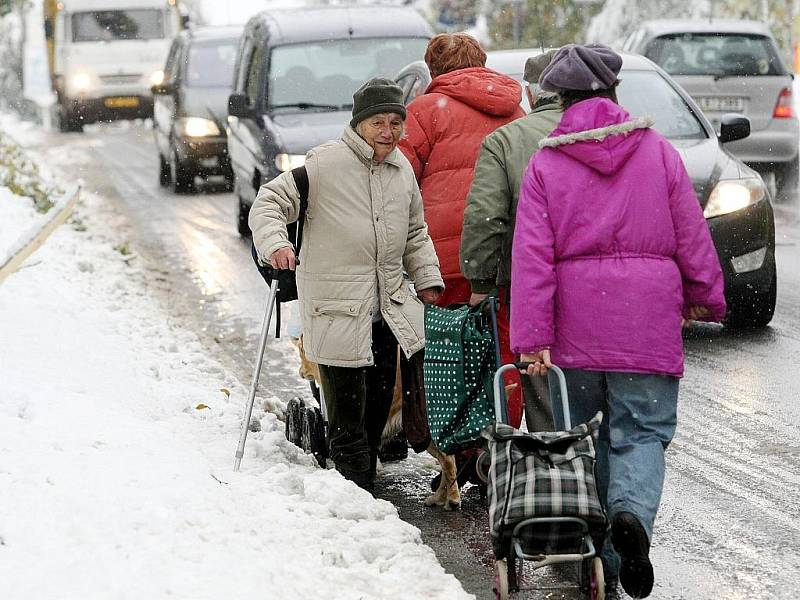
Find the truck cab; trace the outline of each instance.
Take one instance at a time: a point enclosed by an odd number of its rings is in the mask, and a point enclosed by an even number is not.
[[[163,67],[172,39],[182,27],[176,0],[110,0],[45,0],[45,26],[52,84],[58,98],[57,111],[61,131],[82,131],[83,125],[99,121],[151,117],[153,112],[152,86],[163,81]]]

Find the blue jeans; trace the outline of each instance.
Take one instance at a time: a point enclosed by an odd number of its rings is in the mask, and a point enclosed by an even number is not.
[[[675,433],[677,418],[678,377],[664,375],[590,371],[575,369],[565,369],[572,426],[587,421],[599,411],[603,412],[603,421],[599,433],[596,468],[598,492],[610,519],[619,512],[628,512],[636,516],[651,539],[655,519],[661,498],[665,472],[665,451]],[[607,537],[601,558],[606,576],[618,576],[620,558]],[[552,403],[556,427],[563,429],[563,418],[558,385],[553,385]],[[555,376],[550,376],[555,384]]]

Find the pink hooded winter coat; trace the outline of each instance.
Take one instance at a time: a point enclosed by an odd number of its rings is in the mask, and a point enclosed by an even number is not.
[[[721,268],[699,203],[679,154],[665,138],[650,128],[649,119],[632,119],[624,109],[608,99],[595,98],[574,104],[564,114],[558,127],[541,144],[523,177],[513,246],[512,275],[511,342],[515,353],[533,353],[550,346],[553,363],[566,368],[683,376],[681,321],[690,306],[705,306],[712,312],[708,320],[721,321],[726,312]]]

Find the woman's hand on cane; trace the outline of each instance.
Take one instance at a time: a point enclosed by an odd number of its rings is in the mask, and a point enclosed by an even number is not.
[[[520,362],[531,363],[524,372],[530,375],[546,376],[548,368],[552,367],[549,349],[544,349],[536,353],[522,354],[520,356]]]

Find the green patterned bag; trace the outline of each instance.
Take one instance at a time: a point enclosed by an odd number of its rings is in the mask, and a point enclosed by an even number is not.
[[[427,305],[425,315],[426,344],[424,356],[424,383],[428,418],[431,436],[438,449],[447,454],[451,454],[459,450],[479,445],[482,431],[487,425],[495,421],[492,379],[496,366],[495,348],[491,328],[484,323],[483,312],[484,304],[475,307],[443,308]]]

